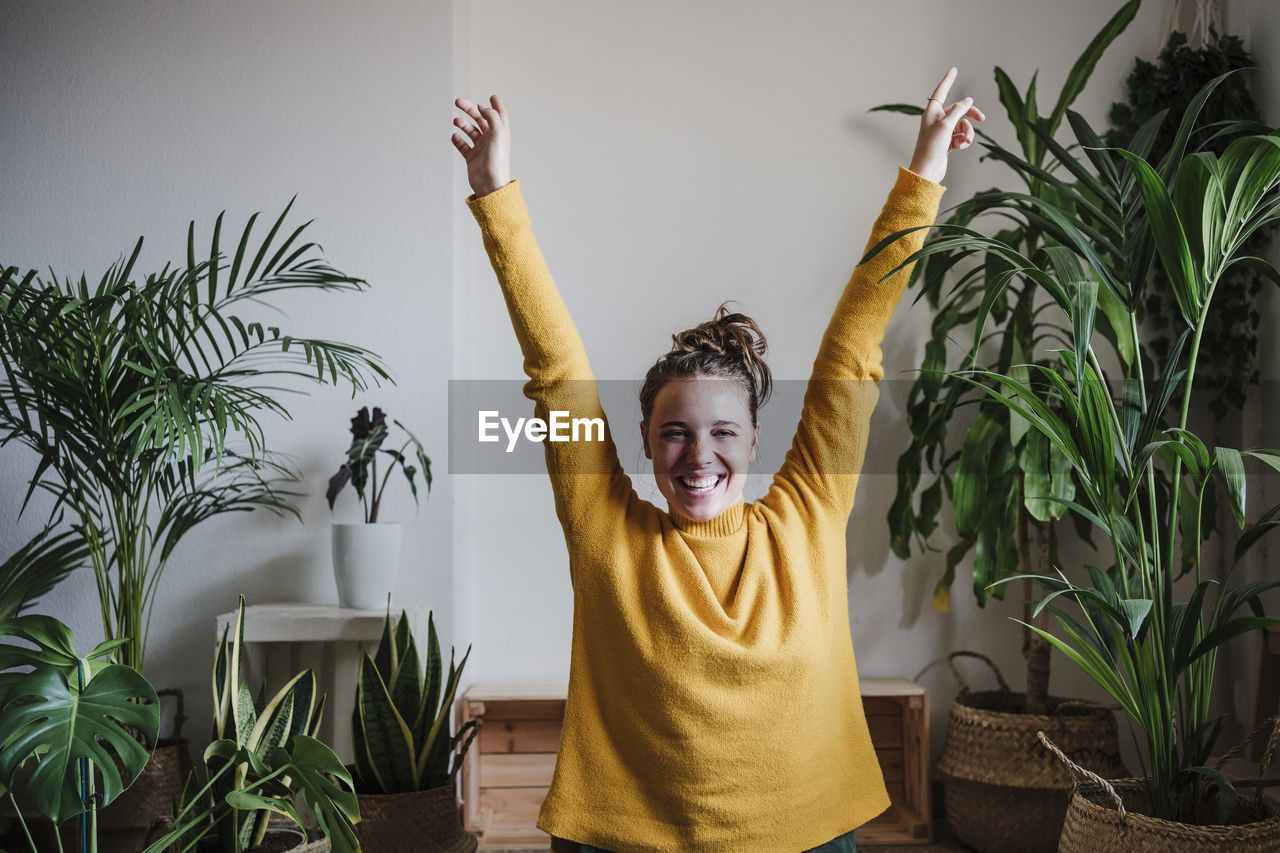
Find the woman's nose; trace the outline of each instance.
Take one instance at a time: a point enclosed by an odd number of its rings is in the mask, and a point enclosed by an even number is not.
[[[688,450],[688,457],[691,463],[700,466],[709,463],[713,459],[713,454],[710,442],[695,436],[690,442]]]

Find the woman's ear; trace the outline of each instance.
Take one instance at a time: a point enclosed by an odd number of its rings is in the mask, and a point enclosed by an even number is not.
[[[652,460],[652,455],[648,440],[647,431],[647,423],[642,421],[639,425],[640,429],[643,447],[646,458]]]

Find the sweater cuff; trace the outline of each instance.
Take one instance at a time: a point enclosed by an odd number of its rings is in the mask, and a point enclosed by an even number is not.
[[[931,221],[936,215],[942,196],[947,188],[921,176],[905,167],[900,166],[892,195],[898,195],[900,199],[900,211],[916,219],[927,219]]]
[[[491,233],[508,230],[514,226],[527,226],[529,218],[518,180],[513,180],[504,186],[479,198],[473,194],[466,199],[466,203],[480,225],[487,233]]]

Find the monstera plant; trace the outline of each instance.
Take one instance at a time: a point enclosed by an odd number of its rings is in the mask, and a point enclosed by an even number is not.
[[[159,730],[159,706],[156,691],[131,667],[109,662],[108,657],[124,643],[123,637],[104,642],[82,657],[75,653],[70,630],[59,621],[43,615],[25,615],[0,622],[0,637],[22,640],[36,648],[0,643],[0,791],[12,801],[32,853],[41,851],[23,818],[23,810],[46,817],[57,826],[80,816],[78,848],[82,853],[97,850],[96,811],[114,800],[142,773]]]

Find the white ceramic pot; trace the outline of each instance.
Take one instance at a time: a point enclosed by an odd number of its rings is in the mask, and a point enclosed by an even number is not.
[[[388,604],[388,596],[394,590],[402,538],[402,526],[398,523],[332,523],[333,563],[340,607],[367,610],[385,610]]]

